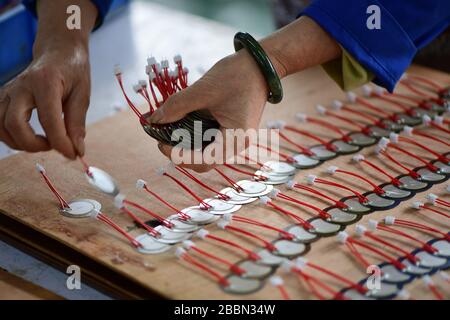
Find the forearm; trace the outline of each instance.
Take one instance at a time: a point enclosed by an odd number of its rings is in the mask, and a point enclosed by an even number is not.
[[[87,48],[89,35],[94,28],[97,16],[97,10],[90,0],[39,0],[37,4],[37,14],[39,18],[38,26],[38,30],[35,43],[33,50],[35,55],[47,50],[55,45],[59,45],[63,43],[70,43],[74,45],[81,45]],[[79,6],[81,15],[80,20],[81,24],[79,29],[70,30],[67,26],[67,19],[69,16],[66,9],[71,5],[75,5]]]
[[[279,30],[261,41],[261,44],[268,54],[281,78],[300,71],[312,66],[319,65],[337,58],[342,54],[341,49],[338,43],[315,22],[310,18],[303,16],[294,22]]]

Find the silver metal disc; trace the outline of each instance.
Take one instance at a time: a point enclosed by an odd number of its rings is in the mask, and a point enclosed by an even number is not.
[[[380,138],[383,137],[389,137],[390,131],[377,126],[370,126],[370,133],[372,137]]]
[[[253,261],[249,260],[245,260],[238,263],[236,265],[246,271],[241,277],[250,278],[263,279],[268,277],[269,276],[274,272],[274,268],[270,266],[259,264]]]
[[[68,203],[70,208],[65,208],[60,210],[60,213],[65,216],[72,218],[78,218],[89,217],[96,209],[100,211],[100,208],[96,207],[96,203],[100,205],[96,200],[94,204],[94,200],[84,199],[78,199],[72,201]]]
[[[419,263],[419,267],[420,266],[427,268],[438,268],[446,264],[448,259],[436,256],[424,251],[419,251],[414,255],[420,259]]]
[[[292,157],[295,161],[293,164],[296,168],[305,169],[312,168],[316,166],[321,163],[321,161],[317,159],[313,159],[312,157],[307,156],[303,154],[297,154]]]
[[[438,254],[442,256],[449,257],[450,255],[450,244],[448,241],[444,240],[438,240],[431,245],[438,250]]]
[[[232,294],[249,294],[259,290],[262,288],[263,282],[258,279],[253,279],[240,277],[236,275],[231,275],[226,277],[228,284],[226,287],[222,286],[222,289],[226,292]]]
[[[241,205],[237,205],[226,202],[219,199],[213,198],[210,198],[202,200],[206,203],[212,206],[208,211],[210,213],[216,215],[222,215],[228,213],[232,213],[237,211],[242,207]]]
[[[88,182],[100,191],[111,196],[115,196],[119,194],[119,190],[118,185],[112,177],[106,172],[98,168],[94,167],[89,167],[88,170],[89,174],[85,174],[87,178]]]
[[[399,270],[394,266],[390,264],[386,264],[380,268],[382,276],[381,280],[384,282],[395,283],[403,283],[408,282],[412,280],[412,276],[403,272]]]
[[[447,178],[445,177],[447,176],[433,172],[426,168],[420,168],[422,169],[415,170],[421,177],[421,179],[427,181],[432,182],[432,183],[441,181]]]
[[[313,218],[309,220],[309,222],[314,228],[309,231],[309,232],[317,234],[323,236],[331,236],[336,234],[343,229],[343,226],[336,224],[328,222],[320,218]]]
[[[396,201],[391,199],[384,198],[372,192],[366,194],[365,195],[368,200],[368,201],[367,205],[377,209],[382,209],[389,208],[396,204]]]
[[[328,209],[324,210],[332,217],[327,221],[334,223],[341,224],[345,225],[354,223],[360,219],[362,215],[359,215],[341,210],[341,209],[335,207],[333,208]]]
[[[417,191],[418,190],[423,190],[429,188],[430,186],[429,184],[423,181],[420,181],[415,179],[409,175],[405,175],[397,179],[402,183],[402,188],[409,190]]]
[[[390,131],[398,132],[403,129],[404,126],[405,125],[399,122],[395,122],[391,120],[383,120],[382,123],[388,127],[386,128]]]
[[[399,122],[406,124],[404,125],[412,126],[416,126],[422,123],[422,119],[417,117],[412,117],[406,114],[399,113],[401,114],[397,114],[397,116],[399,120]]]
[[[274,254],[285,257],[290,257],[290,258],[302,255],[303,254],[309,250],[309,245],[303,243],[290,241],[288,240],[280,239],[282,240],[276,240],[273,244],[277,250],[272,253]]]
[[[341,201],[349,207],[346,210],[352,213],[361,214],[366,214],[372,212],[372,209],[362,204],[361,203],[357,197],[355,196],[356,197],[351,197],[345,198]]]
[[[417,266],[413,264],[408,260],[406,259],[402,259],[401,262],[402,264],[406,266],[406,268],[401,272],[404,272],[415,275],[423,275],[428,274],[431,270],[432,269]]]
[[[259,170],[255,172],[255,175],[262,176],[267,178],[267,180],[261,182],[265,184],[277,185],[286,183],[287,182],[291,179],[292,179],[292,176],[273,174],[269,172],[265,172]]]
[[[136,237],[135,240],[139,242],[142,246],[143,247],[138,247],[138,251],[141,253],[146,254],[156,254],[164,252],[170,249],[171,245],[156,241],[154,237],[148,234],[143,234]]]
[[[240,205],[252,203],[258,199],[257,197],[247,197],[239,195],[233,188],[229,187],[228,187],[224,189],[219,192],[226,195],[231,198],[230,199],[225,201],[225,202],[237,205]]]
[[[435,166],[439,168],[440,169],[440,173],[449,174],[450,174],[450,167],[449,165],[444,163],[440,161],[436,161],[432,164]]]
[[[366,294],[371,297],[377,299],[384,299],[392,297],[397,295],[397,293],[401,290],[395,285],[381,282],[380,287],[380,289],[375,289],[369,290]]]
[[[334,158],[337,156],[337,153],[327,149],[328,148],[324,145],[316,145],[309,148],[309,150],[315,154],[312,157],[312,158],[324,161]]]
[[[187,240],[192,237],[192,233],[189,233],[175,232],[161,225],[158,226],[153,229],[161,234],[157,237],[154,239],[158,242],[169,244],[173,244],[181,242],[185,240]]]
[[[402,189],[399,188],[392,184],[387,184],[382,187],[382,188],[385,192],[386,197],[392,198],[395,199],[406,199],[412,196],[413,195],[410,191]]]
[[[207,211],[203,210],[198,206],[193,206],[181,210],[181,213],[182,212],[190,216],[189,220],[184,221],[189,224],[202,225],[209,224],[219,219],[220,217],[212,214]]]
[[[294,235],[295,237],[294,241],[298,241],[304,243],[310,243],[318,239],[318,235],[311,233],[306,230],[301,226],[296,224],[294,224],[285,228],[284,230]]]
[[[290,164],[285,162],[272,161],[268,161],[264,163],[264,167],[266,168],[270,168],[270,171],[266,171],[272,174],[282,175],[287,176],[295,174],[296,169],[295,168],[295,167]],[[266,170],[262,169],[260,169],[264,171]]]
[[[165,220],[167,220],[173,224],[173,226],[170,230],[174,232],[179,232],[186,233],[193,232],[199,229],[200,227],[196,225],[187,223],[181,219],[179,215],[171,215]]]
[[[352,140],[348,143],[355,145],[363,147],[369,146],[375,144],[377,140],[376,138],[369,136],[361,132],[353,132],[355,133],[351,133],[348,135],[351,139]]]
[[[269,250],[265,249],[263,249],[255,253],[261,258],[259,260],[255,261],[256,263],[271,266],[277,266],[281,264],[284,260],[285,258],[272,254]]]
[[[360,149],[360,147],[359,146],[350,144],[342,140],[334,140],[330,143],[336,147],[338,153],[343,154],[349,154],[358,152]]]
[[[237,193],[242,196],[253,197],[260,197],[268,194],[273,190],[273,186],[271,185],[267,185],[263,183],[255,181],[246,180],[242,180],[235,183],[241,187],[244,191]]]
[[[418,107],[417,108],[413,108],[415,116],[416,116],[422,119],[424,115],[426,115],[432,118],[436,115],[437,115],[437,112],[432,110],[428,110]]]

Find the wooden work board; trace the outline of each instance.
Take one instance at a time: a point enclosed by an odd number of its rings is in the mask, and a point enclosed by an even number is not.
[[[111,198],[92,188],[86,180],[81,163],[68,161],[55,152],[33,154],[20,153],[0,161],[0,230],[3,237],[24,249],[64,269],[70,264],[81,265],[83,279],[120,297],[131,298],[210,299],[281,299],[280,293],[268,283],[259,291],[249,295],[231,295],[223,291],[213,279],[174,256],[174,249],[158,255],[141,255],[119,234],[100,222],[92,219],[70,219],[59,214],[57,201],[48,189],[35,169],[35,163],[39,162],[46,168],[47,173],[63,196],[68,200],[79,198],[91,198],[102,202],[102,211],[134,236],[144,232],[135,227],[130,218],[115,208]],[[88,130],[85,160],[91,165],[101,168],[108,172],[119,182],[122,192],[130,199],[148,207],[166,217],[173,213],[144,192],[135,188],[136,179],[143,179],[147,181],[151,189],[161,195],[176,207],[183,208],[196,205],[195,201],[170,180],[155,173],[156,169],[167,164],[167,160],[159,153],[156,142],[147,136],[132,113],[127,111],[117,113],[91,126]],[[261,124],[265,124],[267,120],[281,119],[298,126],[295,120],[295,113],[300,112],[316,116],[315,105],[320,103],[328,107],[334,98],[344,100],[344,94],[325,74],[320,68],[313,68],[283,80],[285,97],[281,105],[267,105]],[[336,237],[318,239],[305,256],[310,261],[328,268],[356,282],[367,276],[362,268],[349,253],[347,249],[336,241]],[[420,221],[448,231],[448,221],[412,211],[409,207],[414,199],[423,201],[426,193],[431,192],[443,196],[447,183],[442,183],[391,210],[376,212],[366,216],[359,222],[365,224],[370,219],[379,219],[387,215]],[[325,177],[324,170],[331,164],[344,168],[352,168],[380,183],[386,182],[371,169],[351,163],[352,155],[346,155],[326,162],[314,169],[297,171],[295,179],[302,182],[307,173]],[[256,201],[243,207],[237,214],[268,222],[275,226],[284,227],[294,222]],[[284,273],[280,268],[277,273],[283,276],[290,296],[295,299],[309,299],[313,296],[294,275]],[[239,261],[244,257],[214,242],[192,239],[203,249],[217,254],[232,261]],[[250,248],[257,248],[258,244],[240,236],[219,229],[213,224],[206,227],[210,232],[236,241]],[[450,75],[419,67],[412,67],[410,72],[423,75],[440,83],[450,84]],[[299,190],[289,190],[284,185],[277,187],[292,196],[324,208],[330,205]],[[228,185],[215,171],[196,176],[218,190]],[[418,280],[407,286],[415,298],[433,298],[422,282]],[[275,200],[280,205],[297,213],[305,219],[312,217],[314,212],[281,200]],[[213,196],[184,176],[172,172],[204,198]],[[344,182],[361,191],[368,191],[368,186],[346,177],[335,176],[336,181]],[[274,232],[246,225],[246,229],[251,230],[270,240],[277,238]],[[335,134],[306,123],[305,128],[309,128],[324,138],[335,138]],[[317,187],[339,198],[350,194],[322,186]],[[381,165],[381,161],[372,155],[374,147],[369,147],[360,152]],[[296,141],[309,145],[313,144],[311,140],[295,136]],[[245,179],[245,177],[223,168],[234,179]],[[429,235],[417,232],[417,237],[426,240],[431,239]],[[450,298],[450,287],[441,287],[446,297]],[[410,243],[402,242],[407,251],[415,248]],[[216,265],[215,270],[227,275],[226,269]],[[409,151],[425,154],[419,149],[410,146]],[[391,173],[400,174],[396,167],[389,166]],[[412,166],[419,166],[416,160],[406,160]],[[351,235],[354,230],[354,224],[345,229]],[[374,255],[370,260],[376,263],[382,262]],[[337,289],[343,286],[330,281]],[[283,143],[285,153],[290,151]],[[139,213],[140,218],[147,218]]]

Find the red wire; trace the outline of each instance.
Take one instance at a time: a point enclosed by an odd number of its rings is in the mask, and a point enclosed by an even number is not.
[[[191,190],[184,184],[180,181],[171,175],[165,172],[163,175],[170,178],[172,180],[186,191],[200,203],[202,209],[207,210],[211,208],[211,205],[210,205],[205,202]]]
[[[378,166],[369,161],[365,159],[363,160],[361,160],[361,162],[366,164],[378,171],[389,178],[390,179],[392,184],[396,186],[400,186],[401,184],[401,183],[398,179],[394,177]]]
[[[413,75],[408,75],[408,80],[412,79],[429,85],[438,91],[441,91],[445,88],[427,78],[421,76]]]
[[[449,162],[450,160],[450,159],[449,159],[443,155],[414,140],[406,137],[400,136],[398,137],[400,141],[418,146],[419,147],[426,151],[430,152],[433,155],[437,157],[440,161],[445,162]]]
[[[226,244],[239,250],[243,252],[252,260],[256,261],[261,259],[261,257],[255,253],[248,249],[247,249],[240,245],[232,241],[218,237],[214,235],[208,234],[206,237],[219,242]]]
[[[249,237],[257,240],[263,243],[265,248],[271,252],[276,250],[275,246],[271,243],[260,237],[248,231],[244,230],[240,228],[229,225],[225,226],[225,229],[237,232],[245,235]]]
[[[69,204],[67,202],[60,194],[53,185],[50,180],[44,172],[40,172],[40,173],[47,185],[54,194],[58,200],[60,204],[60,208],[62,209],[66,208],[70,208]]]
[[[398,166],[407,171],[410,176],[415,179],[421,178],[420,177],[420,175],[416,172],[408,168],[397,160],[386,151],[388,150],[380,150],[380,154],[384,155],[386,157],[392,162],[396,164]]]
[[[304,228],[308,230],[313,228],[313,226],[308,222],[303,219],[297,215],[287,210],[282,208],[279,206],[274,204],[273,201],[271,201],[267,202],[268,205],[274,208],[280,212],[286,215],[291,217],[300,223]]]
[[[385,193],[385,191],[374,183],[368,179],[358,174],[348,171],[340,169],[337,169],[336,172],[341,173],[355,177],[367,183],[373,187],[375,193],[376,193],[379,195],[381,195]]]
[[[283,235],[284,239],[292,240],[296,237],[294,235],[284,230],[269,225],[264,223],[259,222],[255,220],[249,218],[237,216],[233,216],[233,221],[237,221],[239,222],[246,223],[262,227],[271,230],[275,231]]]
[[[312,151],[305,147],[295,142],[282,133],[280,132],[278,132],[279,135],[281,139],[289,143],[294,146],[302,153],[308,156],[313,156],[315,155]]]
[[[230,178],[220,170],[217,168],[212,168],[221,176],[229,183],[230,183],[231,187],[238,192],[238,193],[243,191],[243,188],[238,185],[234,180]]]
[[[187,220],[191,218],[188,214],[184,213],[178,209],[176,208],[166,201],[160,196],[154,192],[149,189],[147,185],[144,185],[144,190],[148,193],[156,198],[165,205],[169,208],[177,213],[182,219]]]
[[[124,207],[120,209],[123,211],[141,226],[145,229],[151,234],[155,237],[159,236],[161,234],[158,232],[153,228],[149,226],[142,220],[135,215],[130,211],[126,208]]]
[[[201,249],[194,245],[190,249],[195,251],[200,254],[206,257],[224,264],[229,267],[230,271],[237,274],[238,275],[243,275],[246,271],[234,264],[227,260],[207,252]]]
[[[450,218],[450,215],[447,214],[439,210],[437,210],[426,205],[422,205],[421,208],[432,212],[445,217],[448,218]]]
[[[230,284],[229,283],[228,280],[217,272],[208,267],[195,259],[187,254],[185,253],[180,257],[184,260],[204,271],[212,276],[217,279],[218,283],[226,287]]]
[[[385,225],[377,225],[377,229],[387,232],[395,234],[403,237],[409,240],[419,243],[422,247],[422,248],[428,252],[433,254],[437,252],[438,250],[427,243],[420,240],[404,232],[389,227]]]
[[[310,138],[316,141],[321,144],[325,145],[325,146],[329,147],[330,144],[326,141],[315,135],[309,132],[302,130],[289,126],[285,126],[284,129],[286,129],[288,131],[296,133]],[[333,149],[333,150],[334,151],[336,148]]]
[[[307,207],[317,212],[319,217],[320,217],[323,219],[327,219],[331,218],[330,214],[329,214],[316,206],[310,204],[306,202],[301,201],[281,193],[278,193],[278,197],[285,200]]]
[[[228,168],[236,172],[244,174],[252,177],[257,181],[266,181],[267,179],[268,178],[260,175],[257,175],[247,171],[236,168],[234,166],[224,163],[223,165]]]
[[[343,130],[342,130],[338,127],[327,121],[322,120],[314,118],[312,118],[308,116],[306,119],[307,122],[319,125],[320,126],[329,130],[330,130],[334,131],[340,135],[342,140],[346,142],[350,141],[351,140]]]
[[[136,203],[132,202],[128,200],[123,200],[123,204],[127,204],[140,210],[144,212],[161,222],[165,226],[169,228],[173,228],[173,224],[165,219],[159,215],[144,207]]]
[[[336,206],[337,207],[341,209],[347,209],[348,207],[346,204],[339,200],[334,199],[331,197],[321,192],[310,187],[306,186],[297,183],[292,186],[295,188],[296,188],[310,192],[314,194],[322,197],[334,203]]]
[[[449,147],[450,147],[450,143],[446,142],[446,141],[434,136],[428,135],[427,133],[420,131],[416,129],[414,129],[413,132],[416,135],[418,135],[435,141],[445,145]]]
[[[112,227],[117,231],[127,238],[132,244],[132,245],[136,247],[140,247],[143,245],[137,241],[133,238],[124,230],[116,224],[110,219],[106,216],[100,212],[98,214],[98,219],[106,223]]]
[[[325,180],[320,178],[316,178],[315,182],[336,187],[341,189],[349,191],[355,195],[359,200],[360,203],[364,203],[368,201],[368,199],[360,193],[357,191],[351,188],[341,184]]]

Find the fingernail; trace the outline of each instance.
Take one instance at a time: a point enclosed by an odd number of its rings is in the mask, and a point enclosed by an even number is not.
[[[163,114],[161,110],[156,110],[149,119],[151,123],[157,124],[162,120],[163,116]]]
[[[77,140],[76,147],[77,151],[80,156],[84,156],[85,150],[85,144],[84,139],[83,137],[79,137]]]

